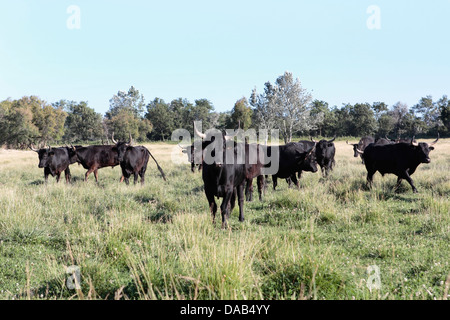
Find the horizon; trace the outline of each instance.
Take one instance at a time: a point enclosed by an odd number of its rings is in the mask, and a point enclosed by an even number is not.
[[[286,71],[292,72],[314,99],[326,101],[330,108],[347,104],[385,102],[390,108],[399,101],[413,107],[422,97],[431,96],[436,100],[449,93],[450,71],[447,54],[450,46],[445,40],[450,26],[447,16],[450,11],[450,2],[441,0],[430,3],[401,0],[394,2],[349,0],[343,3],[325,0],[318,3],[253,1],[212,4],[208,1],[151,3],[135,1],[61,1],[56,4],[50,1],[19,0],[0,4],[0,100],[13,99],[34,95],[49,103],[57,102],[62,99],[72,101],[87,101],[89,106],[103,115],[109,110],[109,100],[119,91],[127,91],[132,85],[144,96],[146,105],[157,96],[167,103],[181,97],[192,103],[197,99],[209,99],[217,112],[230,112],[236,101],[244,97],[248,98],[255,87],[260,94],[268,80],[272,83]]]

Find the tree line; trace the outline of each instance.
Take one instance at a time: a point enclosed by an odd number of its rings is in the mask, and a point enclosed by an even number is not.
[[[389,106],[383,102],[347,104],[331,107],[327,102],[315,99],[290,72],[286,72],[273,82],[266,82],[261,93],[253,89],[248,99],[244,97],[237,100],[232,110],[225,112],[217,112],[209,99],[197,99],[192,103],[182,97],[166,103],[161,97],[146,103],[143,95],[133,86],[127,91],[120,91],[110,99],[110,109],[103,115],[98,113],[84,101],[79,102],[65,100],[49,103],[36,96],[27,96],[17,100],[7,99],[0,102],[0,146],[5,145],[10,148],[27,148],[30,144],[41,145],[64,143],[92,143],[96,142],[109,143],[112,133],[116,139],[126,139],[130,133],[137,141],[163,141],[170,140],[172,132],[179,128],[188,129],[193,136],[193,121],[202,121],[204,130],[209,128],[228,129],[240,127],[246,130],[250,128],[261,129],[279,129],[281,137],[285,142],[291,142],[298,135],[334,137],[374,135],[380,137],[388,137],[436,136],[438,132],[443,136],[450,134],[450,101],[445,95],[436,101],[430,96],[423,97],[412,108],[401,102]]]

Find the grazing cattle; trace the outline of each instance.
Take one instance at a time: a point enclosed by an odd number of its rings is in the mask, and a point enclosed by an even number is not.
[[[353,146],[354,153],[354,157],[358,157],[361,156],[360,154],[357,150],[364,151],[365,148],[370,144],[375,142],[375,140],[374,138],[370,136],[366,136],[361,138],[358,144],[349,144],[348,140],[347,143],[348,144]],[[362,158],[362,162],[364,165],[364,159],[361,157]]]
[[[429,145],[426,143],[416,143],[413,138],[411,143],[403,143],[383,145],[370,144],[364,151],[358,150],[365,161],[365,165],[367,170],[367,182],[371,188],[373,181],[373,176],[378,170],[383,176],[388,173],[395,174],[398,178],[395,190],[397,190],[403,179],[406,179],[412,188],[413,192],[418,193],[411,177],[421,163],[430,163],[431,161],[429,155],[430,151],[434,149],[433,145],[437,143],[439,138]]]
[[[49,174],[53,177],[56,175],[57,184],[60,180],[60,175],[64,170],[66,182],[68,184],[71,180],[71,176],[70,172],[69,165],[74,163],[78,160],[74,151],[68,147],[52,148],[49,146],[48,148],[36,149],[30,144],[30,149],[38,153],[39,161],[38,168],[44,168],[44,174],[45,182],[47,183]]]
[[[116,144],[118,154],[118,158],[122,171],[123,176],[127,185],[129,184],[129,178],[133,173],[134,177],[134,184],[136,184],[139,176],[141,177],[141,184],[143,185],[145,181],[145,174],[147,167],[149,156],[151,156],[155,162],[164,180],[166,181],[166,177],[162,169],[159,165],[156,160],[147,148],[143,146],[131,146],[132,139],[130,134],[130,142],[120,142]]]
[[[335,155],[336,149],[334,143],[336,138],[332,138],[334,139],[328,141],[326,140],[322,140],[317,143],[315,155],[316,155],[317,162],[321,168],[322,174],[325,177],[329,175],[329,171],[333,170],[335,163]]]
[[[300,142],[298,143],[292,142],[282,146],[270,146],[266,147],[268,157],[272,157],[272,152],[276,151],[279,152],[279,165],[278,172],[272,175],[273,185],[273,189],[276,190],[278,178],[284,179],[291,178],[293,183],[298,187],[298,181],[296,177],[296,172],[299,172],[303,170],[306,159],[313,153],[315,153],[316,144],[313,142],[306,141],[308,142]],[[315,170],[317,171],[317,166]]]
[[[188,158],[188,160],[191,164],[191,170],[194,174],[195,170],[195,167],[198,166],[198,170],[199,172],[202,168],[202,154],[201,150],[197,150],[194,148],[194,144],[192,144],[192,145],[184,147],[179,147],[182,148],[182,152],[187,154]]]

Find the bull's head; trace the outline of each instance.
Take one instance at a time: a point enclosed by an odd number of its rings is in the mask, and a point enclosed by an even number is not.
[[[129,134],[129,138],[128,142],[123,142],[114,140],[114,132],[111,139],[116,145],[118,156],[119,163],[120,161],[121,163],[124,159],[124,157],[128,148],[129,147],[130,147],[133,141],[131,134],[130,132]]]
[[[354,157],[358,157],[360,155],[364,153],[364,152],[358,149],[359,148],[359,144],[350,144],[347,140],[347,144],[352,146],[354,151]]]
[[[222,163],[224,159],[220,160],[219,159],[222,154],[218,155],[217,151],[225,151],[227,147],[227,141],[231,141],[238,133],[238,132],[232,135],[227,135],[223,133],[216,129],[208,130],[207,134],[199,132],[194,121],[194,134],[202,139],[201,150],[202,148],[202,162],[205,158],[207,162],[212,163],[216,163],[216,165],[221,165],[218,163]],[[190,151],[197,157],[196,143],[194,141],[194,148]]]
[[[419,143],[415,141],[415,137],[412,138],[410,146],[414,149],[418,157],[418,160],[422,163],[430,163],[431,161],[430,157],[429,156],[430,151],[434,150],[434,145],[438,142],[440,138],[439,134],[438,132],[438,137],[435,141],[430,144],[426,143]]]
[[[47,150],[47,148],[36,149],[32,144],[29,145],[30,149],[35,152],[38,153],[39,161],[38,167],[41,168],[43,168],[47,166],[49,161],[50,161],[54,154],[54,153],[49,145]]]
[[[333,141],[334,142],[336,138],[335,136],[333,139],[328,141],[326,140],[322,140],[318,142],[316,142],[316,156],[321,159],[325,158],[327,154],[327,149],[332,148],[334,145]]]

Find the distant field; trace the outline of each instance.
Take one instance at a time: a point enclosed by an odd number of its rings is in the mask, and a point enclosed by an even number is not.
[[[328,179],[322,179],[319,173],[305,173],[300,181],[300,190],[290,189],[284,181],[279,181],[278,190],[273,192],[270,182],[263,201],[245,202],[245,223],[239,223],[237,205],[230,219],[228,230],[221,229],[220,212],[216,224],[212,223],[200,173],[192,173],[185,157],[182,163],[172,163],[172,152],[182,157],[181,151],[176,145],[159,143],[146,145],[165,171],[168,181],[164,182],[150,158],[145,186],[118,184],[121,174],[120,167],[99,169],[99,184],[92,174],[87,183],[83,182],[85,170],[76,164],[71,166],[73,182],[66,186],[63,175],[59,184],[50,176],[48,185],[44,184],[43,169],[38,169],[38,155],[31,151],[0,150],[0,299],[317,299],[448,299],[450,281],[450,139],[441,139],[431,154],[432,164],[421,164],[413,177],[420,194],[414,194],[405,180],[397,194],[392,191],[397,181],[395,175],[375,175],[373,190],[366,189],[366,170],[360,159],[353,158],[353,149],[343,141],[336,142],[336,168]],[[80,270],[81,290],[69,289],[66,284],[68,266],[76,266]],[[374,270],[379,270],[380,283],[374,282]]]

